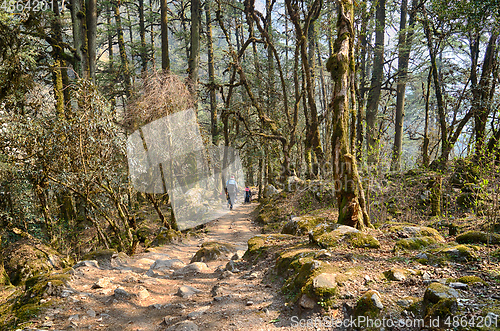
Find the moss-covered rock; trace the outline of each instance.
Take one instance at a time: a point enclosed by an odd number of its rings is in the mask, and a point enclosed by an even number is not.
[[[226,243],[214,241],[209,241],[211,242],[206,242],[202,244],[201,248],[197,251],[191,260],[191,263],[196,262],[208,262],[217,260],[221,260],[227,259],[229,254],[236,252],[237,248],[233,245]]]
[[[434,236],[423,236],[421,237],[416,237],[401,239],[396,242],[394,249],[395,251],[404,250],[420,250],[425,248],[439,243]]]
[[[445,239],[441,236],[437,230],[429,227],[417,226],[408,225],[404,224],[397,224],[399,225],[394,225],[389,228],[389,232],[400,238],[424,237],[433,237],[436,242],[444,243]]]
[[[478,261],[479,257],[476,252],[477,248],[473,246],[467,245],[459,245],[455,246],[449,247],[441,251],[440,255],[444,255],[448,259],[458,262],[465,262]]]
[[[388,270],[383,273],[386,278],[391,281],[404,281],[408,276],[412,274],[412,271],[411,271],[407,269],[397,268],[393,268],[389,270]]]
[[[41,303],[41,299],[51,296],[56,297],[61,295],[63,290],[67,288],[67,285],[70,278],[70,273],[71,268],[66,268],[59,271],[54,271],[51,273],[42,274],[29,278],[25,281],[24,292],[21,287],[14,288],[8,299],[0,303],[0,330],[13,330],[17,329],[16,327],[36,316],[40,310],[51,304],[50,302],[45,303]]]
[[[304,294],[313,299],[325,308],[332,306],[337,292],[337,282],[336,284],[337,273],[335,269],[329,264],[319,260],[315,260],[311,257],[305,257],[294,260],[291,264],[292,268],[296,272],[289,277],[282,288],[282,291],[290,297],[291,301],[295,302]]]
[[[147,247],[151,242],[151,238],[153,235],[154,234],[152,229],[151,229],[147,226],[141,226],[136,232],[137,237],[139,241],[140,242],[146,244]]]
[[[45,245],[30,239],[23,239],[6,247],[3,253],[5,257],[4,263],[5,271],[13,285],[18,285],[22,284],[29,278],[67,267],[70,265],[70,261],[53,249]]]
[[[266,254],[268,249],[272,247],[280,245],[291,242],[295,237],[291,235],[283,234],[266,234],[264,235],[260,235],[253,237],[248,240],[248,248],[244,255],[244,258],[249,259],[256,259]]]
[[[276,261],[276,267],[278,274],[283,275],[290,269],[297,271],[298,266],[295,262],[301,259],[313,259],[316,255],[317,251],[310,248],[306,246],[298,246],[300,247],[295,247],[280,253]]]
[[[168,244],[177,243],[181,240],[182,236],[182,232],[171,229],[168,229],[170,230],[165,230],[160,232],[156,237],[153,242],[153,245],[156,246],[166,245]]]
[[[367,317],[372,320],[377,318],[384,307],[382,301],[382,297],[378,291],[374,290],[369,290],[360,297],[357,301],[353,311],[353,317],[359,321],[363,321],[362,319],[358,319],[359,316],[363,316]],[[358,329],[365,330],[375,330],[380,329],[371,325],[360,323],[362,324],[357,325]]]
[[[323,248],[328,248],[346,245],[350,247],[365,248],[379,248],[380,244],[376,238],[369,234],[348,226],[335,224],[331,226],[325,226],[321,224],[314,228],[310,234],[310,241],[318,245]]]
[[[459,297],[459,293],[455,290],[447,286],[440,283],[431,283],[427,288],[424,294],[423,305],[426,320],[427,319],[439,317],[444,317],[452,315],[458,310],[458,305],[457,298]]]
[[[324,217],[313,216],[305,215],[306,216],[294,217],[285,224],[281,233],[301,236],[302,235],[307,235],[309,231],[313,229],[317,225],[325,221]]]
[[[477,276],[474,276],[471,275],[467,276],[463,276],[459,278],[449,279],[448,282],[459,282],[465,284],[471,285],[476,284],[487,285],[487,284],[484,280]]]
[[[469,231],[464,233],[457,236],[456,239],[457,243],[462,244],[478,244],[480,243],[485,244],[489,243],[495,245],[500,244],[500,234],[492,233],[491,234],[479,231]]]

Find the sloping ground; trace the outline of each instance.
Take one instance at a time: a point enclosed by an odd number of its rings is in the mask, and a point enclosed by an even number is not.
[[[443,328],[459,330],[500,330],[500,251],[498,245],[486,246],[483,242],[487,235],[476,233],[463,236],[465,228],[459,228],[458,235],[450,235],[450,227],[427,227],[422,225],[394,221],[380,223],[378,228],[360,234],[354,230],[334,224],[335,214],[323,195],[299,190],[288,194],[282,193],[266,200],[259,208],[259,224],[252,222],[254,205],[241,206],[231,214],[207,225],[202,236],[184,240],[181,244],[162,246],[130,258],[121,254],[77,264],[66,290],[53,292],[42,299],[49,308],[24,327],[57,330],[75,329],[132,330],[295,330],[299,327],[320,330],[346,330],[350,320],[362,317],[381,322],[391,320],[390,330],[429,330]],[[363,326],[358,329],[381,330],[381,324],[370,327]],[[468,223],[467,230],[480,230]],[[198,262],[190,263],[195,255]],[[422,320],[428,327],[419,326]],[[342,322],[342,326],[330,327]]]

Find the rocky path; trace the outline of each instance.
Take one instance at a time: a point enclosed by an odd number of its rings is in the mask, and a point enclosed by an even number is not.
[[[246,248],[248,239],[259,233],[260,229],[254,225],[250,217],[256,205],[241,205],[231,213],[206,225],[206,234],[199,238],[186,239],[182,243],[154,248],[130,258],[119,254],[107,261],[83,261],[76,265],[70,284],[70,290],[63,292],[62,299],[55,300],[50,308],[44,312],[37,324],[38,328],[54,330],[192,330],[265,330],[277,328],[272,322],[278,321],[284,304],[277,293],[277,288],[262,284],[262,278],[266,269],[235,262],[242,270],[228,271],[226,265],[230,258],[205,263],[199,262],[190,264],[190,260],[204,242],[217,240],[235,245],[241,255]]]

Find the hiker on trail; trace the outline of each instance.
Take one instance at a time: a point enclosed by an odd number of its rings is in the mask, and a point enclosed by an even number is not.
[[[245,191],[245,198],[244,202],[246,203],[250,203],[251,201],[252,192],[251,191],[248,186],[246,186]]]
[[[238,191],[238,187],[234,176],[233,174],[228,181],[226,183],[226,187],[225,189],[228,195],[228,203],[230,206],[230,210],[234,209],[233,208],[233,205],[236,201],[236,196]]]

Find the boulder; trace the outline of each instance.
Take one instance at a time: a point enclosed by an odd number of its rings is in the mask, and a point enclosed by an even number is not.
[[[455,241],[460,244],[487,244],[487,243],[495,245],[500,244],[500,234],[494,233],[489,233],[478,231],[469,231],[464,233],[457,236]]]
[[[160,232],[153,241],[153,245],[158,246],[170,244],[174,243],[178,243],[181,239],[182,234],[178,231],[171,229],[167,230],[165,229]]]
[[[369,317],[373,319],[377,317],[384,307],[381,296],[379,292],[375,290],[369,290],[360,297],[357,301],[353,311],[353,317],[364,316]],[[362,328],[367,326],[360,325]]]
[[[458,310],[458,304],[457,299],[459,298],[459,294],[456,290],[452,288],[437,282],[434,282],[429,285],[424,293],[423,306],[425,310],[426,318],[437,317],[444,317],[452,315]]]
[[[304,187],[305,183],[305,182],[296,176],[289,176],[287,179],[287,191],[290,192],[294,192],[303,187]]]
[[[440,252],[440,255],[444,255],[448,259],[458,262],[465,262],[478,261],[479,257],[475,251],[477,249],[468,245],[458,245],[456,246],[448,247]]]
[[[193,262],[182,268],[175,271],[174,271],[173,275],[174,277],[187,275],[192,274],[201,273],[208,270],[208,266],[205,263],[201,262]]]
[[[405,269],[395,268],[393,268],[384,272],[384,275],[388,280],[393,281],[404,281],[409,274],[411,272]]]
[[[188,298],[195,294],[202,292],[200,290],[190,286],[184,285],[182,286],[180,286],[176,294],[177,295],[183,298]]]
[[[351,247],[366,248],[379,248],[380,244],[376,238],[366,232],[362,232],[350,226],[340,225],[336,224],[332,226],[333,230],[329,231],[329,226],[325,226],[322,223],[309,232],[309,238],[311,242],[316,244],[323,248],[327,248],[340,246],[344,244]]]
[[[313,229],[317,225],[325,221],[325,217],[319,217],[307,215],[297,217],[292,217],[284,226],[281,233],[286,234],[296,235],[298,236],[307,235],[309,231]]]
[[[8,279],[14,285],[21,285],[29,278],[49,273],[55,270],[60,270],[70,266],[69,261],[56,251],[50,247],[30,239],[23,239],[7,246],[2,253],[4,257],[4,265],[5,273],[2,272],[0,276],[4,283],[8,283]],[[8,278],[4,275],[6,274]]]
[[[235,246],[230,244],[214,241],[210,241],[212,242],[207,242],[203,243],[201,247],[195,254],[191,260],[191,262],[208,262],[218,260],[222,260],[227,259],[229,254],[236,252]]]
[[[170,259],[166,260],[157,260],[150,266],[149,270],[152,271],[161,271],[163,272],[171,270],[177,270],[182,268],[186,266],[186,264],[182,261],[178,259]]]
[[[279,192],[272,184],[268,184],[264,189],[264,190],[263,194],[264,198],[268,198],[273,196],[279,193]]]
[[[405,250],[420,250],[427,247],[441,243],[433,236],[423,236],[421,237],[416,237],[401,239],[397,240],[394,247],[394,251]]]

